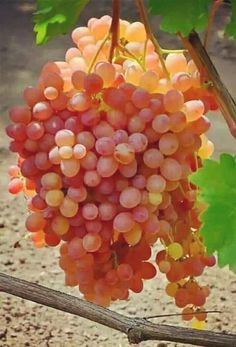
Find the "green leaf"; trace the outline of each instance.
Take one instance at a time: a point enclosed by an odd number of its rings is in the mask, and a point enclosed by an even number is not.
[[[75,24],[80,14],[86,5],[88,4],[89,0],[37,0],[37,10],[34,14],[34,30],[36,33],[36,43],[39,45],[45,43],[51,39],[59,35],[67,33]]]
[[[230,23],[226,26],[225,33],[230,37],[234,38],[235,41],[236,39],[236,0],[231,0],[232,11]]]
[[[170,33],[174,33],[181,32],[182,36],[186,36],[193,30],[200,31],[204,30],[207,26],[208,20],[208,14],[209,6],[212,0],[149,0],[149,6],[151,14],[163,16],[160,27],[163,31]]]
[[[201,215],[202,226],[201,233],[204,238],[208,253],[218,252],[218,264],[222,267],[228,264],[230,269],[236,272],[236,189],[236,161],[234,157],[228,154],[222,154],[219,162],[211,160],[205,160],[203,167],[191,176],[191,181],[200,188],[200,200],[205,202],[208,207]]]

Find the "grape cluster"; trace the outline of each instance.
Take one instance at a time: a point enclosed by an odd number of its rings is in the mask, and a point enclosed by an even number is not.
[[[205,267],[214,265],[216,258],[206,255],[203,239],[199,233],[200,223],[199,214],[204,207],[196,203],[196,188],[188,179],[189,175],[201,165],[201,160],[209,157],[213,151],[213,145],[204,134],[211,124],[205,114],[209,109],[213,110],[217,107],[214,98],[201,84],[199,72],[192,60],[188,61],[182,53],[168,54],[164,61],[169,76],[167,76],[151,41],[147,40],[143,25],[139,22],[131,23],[120,20],[120,45],[111,64],[108,60],[111,43],[109,33],[111,18],[103,15],[100,19],[90,18],[87,27],[79,27],[73,31],[72,38],[76,46],[66,52],[65,61],[49,62],[43,68],[36,87],[26,87],[23,95],[26,105],[13,107],[10,111],[11,123],[6,130],[11,139],[10,150],[19,154],[17,164],[9,168],[10,181],[8,190],[14,194],[23,191],[27,198],[27,205],[30,212],[26,220],[26,227],[37,247],[60,245],[60,267],[64,270],[66,285],[77,286],[86,299],[103,306],[109,306],[111,301],[128,298],[130,291],[141,292],[143,288],[143,280],[154,278],[158,270],[165,274],[168,281],[166,292],[183,311],[183,319],[190,320],[195,317],[199,322],[207,319],[203,307],[209,292],[208,288],[199,284],[197,278],[202,274]],[[153,247],[159,241],[163,249],[158,251],[154,263],[150,259]]]

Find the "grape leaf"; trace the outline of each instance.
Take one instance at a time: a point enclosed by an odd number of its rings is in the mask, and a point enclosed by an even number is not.
[[[163,16],[160,27],[163,31],[170,33],[174,33],[181,32],[182,36],[187,36],[192,30],[201,31],[207,27],[208,19],[208,14],[209,6],[212,0],[153,0],[149,0],[149,6],[151,14]]]
[[[205,211],[201,214],[201,219],[202,223],[201,234],[203,235],[208,253],[218,252],[218,263],[221,267],[228,265],[231,270],[236,272],[236,189],[236,161],[234,157],[228,154],[222,154],[219,162],[211,160],[205,160],[202,168],[201,168],[195,173],[191,175],[191,181],[200,188],[200,200],[205,202],[208,206]]]
[[[34,14],[34,30],[36,33],[36,44],[40,45],[59,35],[67,33],[75,24],[79,15],[90,0],[37,0],[37,10]]]
[[[231,0],[232,11],[230,23],[226,26],[225,33],[230,37],[234,38],[236,41],[236,0]]]

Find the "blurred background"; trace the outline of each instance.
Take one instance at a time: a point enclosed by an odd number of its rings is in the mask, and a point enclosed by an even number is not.
[[[22,103],[22,92],[25,86],[34,84],[43,65],[49,60],[63,60],[66,49],[73,45],[69,34],[55,39],[43,46],[36,46],[34,40],[32,13],[35,9],[35,1],[13,0],[0,0],[0,175],[0,271],[48,286],[55,289],[71,293],[80,296],[77,290],[65,288],[63,284],[63,275],[58,266],[58,249],[45,249],[37,250],[33,248],[30,241],[24,238],[24,216],[26,212],[23,197],[11,197],[7,191],[8,178],[6,171],[8,166],[14,162],[14,156],[8,152],[8,140],[3,130],[8,120],[7,111],[10,106]],[[100,347],[129,347],[125,336],[85,320],[3,294],[1,298],[0,309],[0,347],[73,347],[77,346]],[[207,328],[218,331],[236,331],[236,276],[226,269],[220,270],[216,268],[207,271],[201,280],[205,284],[209,284],[212,289],[212,293],[208,301],[207,310],[215,309],[222,310],[222,314],[209,315],[209,324]],[[236,99],[236,44],[223,36],[222,29],[229,19],[230,8],[229,4],[225,4],[218,12],[215,20],[209,47],[209,53],[217,68],[224,82],[232,94]],[[145,284],[145,289],[141,294],[132,296],[128,302],[122,302],[113,305],[112,309],[127,315],[143,317],[156,314],[175,313],[179,311],[163,292],[165,281],[160,275],[159,278]],[[220,114],[215,113],[210,115],[212,127],[208,134],[215,144],[215,158],[222,152],[236,153],[236,142],[230,134]],[[111,0],[91,0],[78,21],[78,25],[84,25],[90,17],[97,17],[107,14],[111,14]],[[159,21],[155,18],[150,18],[153,30],[164,48],[173,48],[180,47],[180,42],[173,36],[161,33],[159,29]],[[135,0],[121,0],[122,8],[122,19],[137,20],[138,16],[135,6]],[[155,342],[145,342],[139,345],[147,347],[184,346],[176,343],[161,343]],[[182,324],[180,317],[156,319],[156,323]],[[14,248],[16,241],[18,246]]]

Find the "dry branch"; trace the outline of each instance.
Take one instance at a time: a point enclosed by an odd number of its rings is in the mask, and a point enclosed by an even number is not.
[[[211,332],[209,331],[200,331],[192,329],[152,323],[143,318],[131,318],[82,300],[70,295],[36,284],[20,279],[1,273],[0,274],[0,291],[53,308],[82,317],[95,322],[119,331],[126,334],[131,344],[147,340],[160,340],[187,343],[200,346],[217,347],[236,347],[236,335]]]
[[[221,111],[224,117],[230,131],[232,135],[236,138],[236,106],[235,102],[230,94],[228,90],[223,83],[216,69],[203,45],[197,33],[193,32],[186,39],[180,35],[183,43],[185,47],[189,52],[198,68],[209,80],[214,85],[211,87],[209,87],[214,95],[219,105]]]

